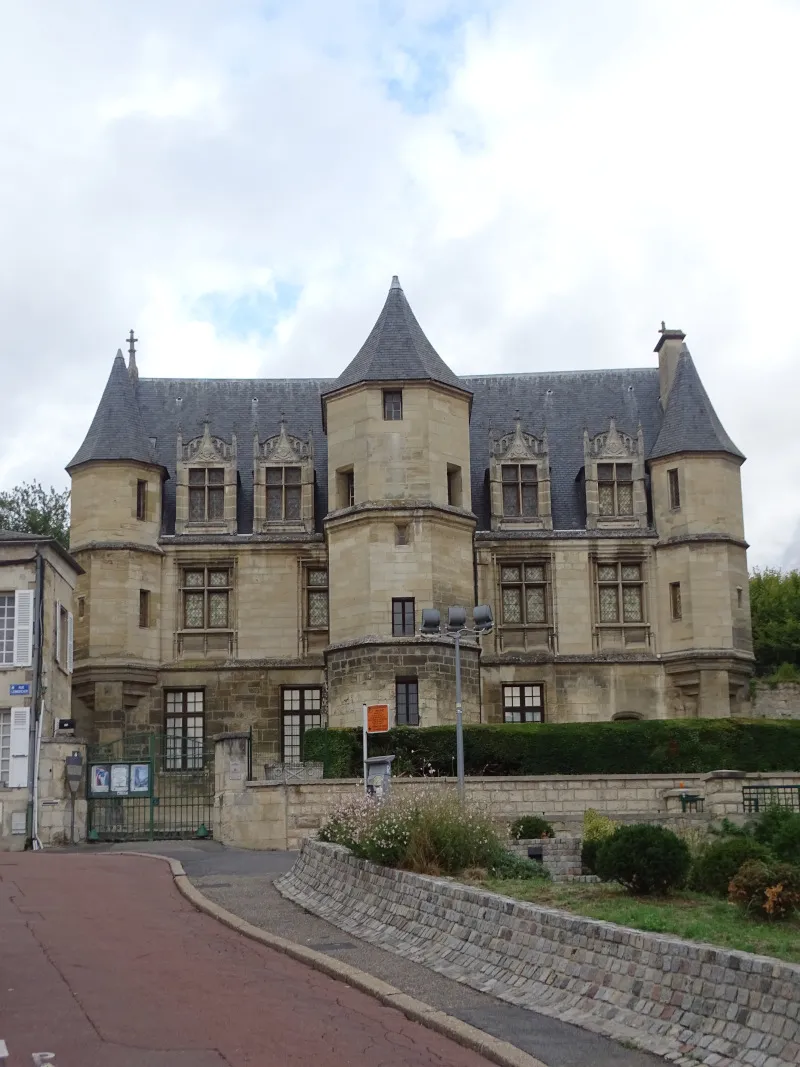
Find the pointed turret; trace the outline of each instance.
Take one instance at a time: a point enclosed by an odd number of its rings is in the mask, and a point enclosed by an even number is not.
[[[66,468],[69,473],[80,465],[92,462],[114,460],[128,460],[150,465],[158,465],[146,432],[130,375],[121,351],[118,349],[107,384],[89,430],[83,443]]]
[[[688,348],[684,344],[680,351],[666,402],[664,417],[659,434],[649,454],[650,460],[680,453],[723,452],[744,461],[744,456],[729,437],[716,413],[700,378]]]
[[[420,326],[406,298],[397,276],[394,276],[383,308],[369,336],[355,357],[323,396],[328,396],[350,386],[365,382],[434,381],[457,389],[465,393],[470,392],[436,352]]]

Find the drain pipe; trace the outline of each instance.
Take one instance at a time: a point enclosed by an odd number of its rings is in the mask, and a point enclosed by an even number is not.
[[[28,758],[28,823],[31,833],[31,847],[35,850],[40,850],[42,846],[38,839],[38,772],[41,731],[43,650],[44,592],[44,558],[38,544],[35,549],[36,565],[35,590],[34,594],[33,671],[32,697],[30,711]]]

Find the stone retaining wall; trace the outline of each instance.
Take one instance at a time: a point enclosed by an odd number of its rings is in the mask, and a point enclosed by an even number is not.
[[[746,717],[761,719],[800,719],[800,683],[780,683],[771,687],[767,683],[761,682],[756,684],[751,706],[746,712]]]
[[[293,869],[274,883],[283,895],[350,933],[497,997],[669,1057],[684,1067],[700,1062],[712,1067],[795,1067],[800,1060],[800,966],[630,929],[516,901],[449,881],[383,868],[358,859],[339,846],[307,841]]]

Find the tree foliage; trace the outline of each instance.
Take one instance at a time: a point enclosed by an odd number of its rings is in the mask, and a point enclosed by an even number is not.
[[[37,534],[54,538],[67,549],[69,544],[69,490],[58,491],[53,486],[46,490],[38,481],[20,484],[9,491],[0,492],[0,529]]]
[[[800,571],[783,572],[776,569],[767,569],[762,571],[757,571],[750,577],[750,595],[756,668],[758,674],[767,675],[779,672],[783,665],[790,665],[790,670],[782,670],[788,681],[792,669],[800,670]]]

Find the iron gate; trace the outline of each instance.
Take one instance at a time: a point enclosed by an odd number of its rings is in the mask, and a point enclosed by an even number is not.
[[[214,794],[214,743],[185,738],[179,739],[154,731],[125,736],[113,742],[89,746],[87,754],[87,834],[90,841],[125,841],[211,837]]]

